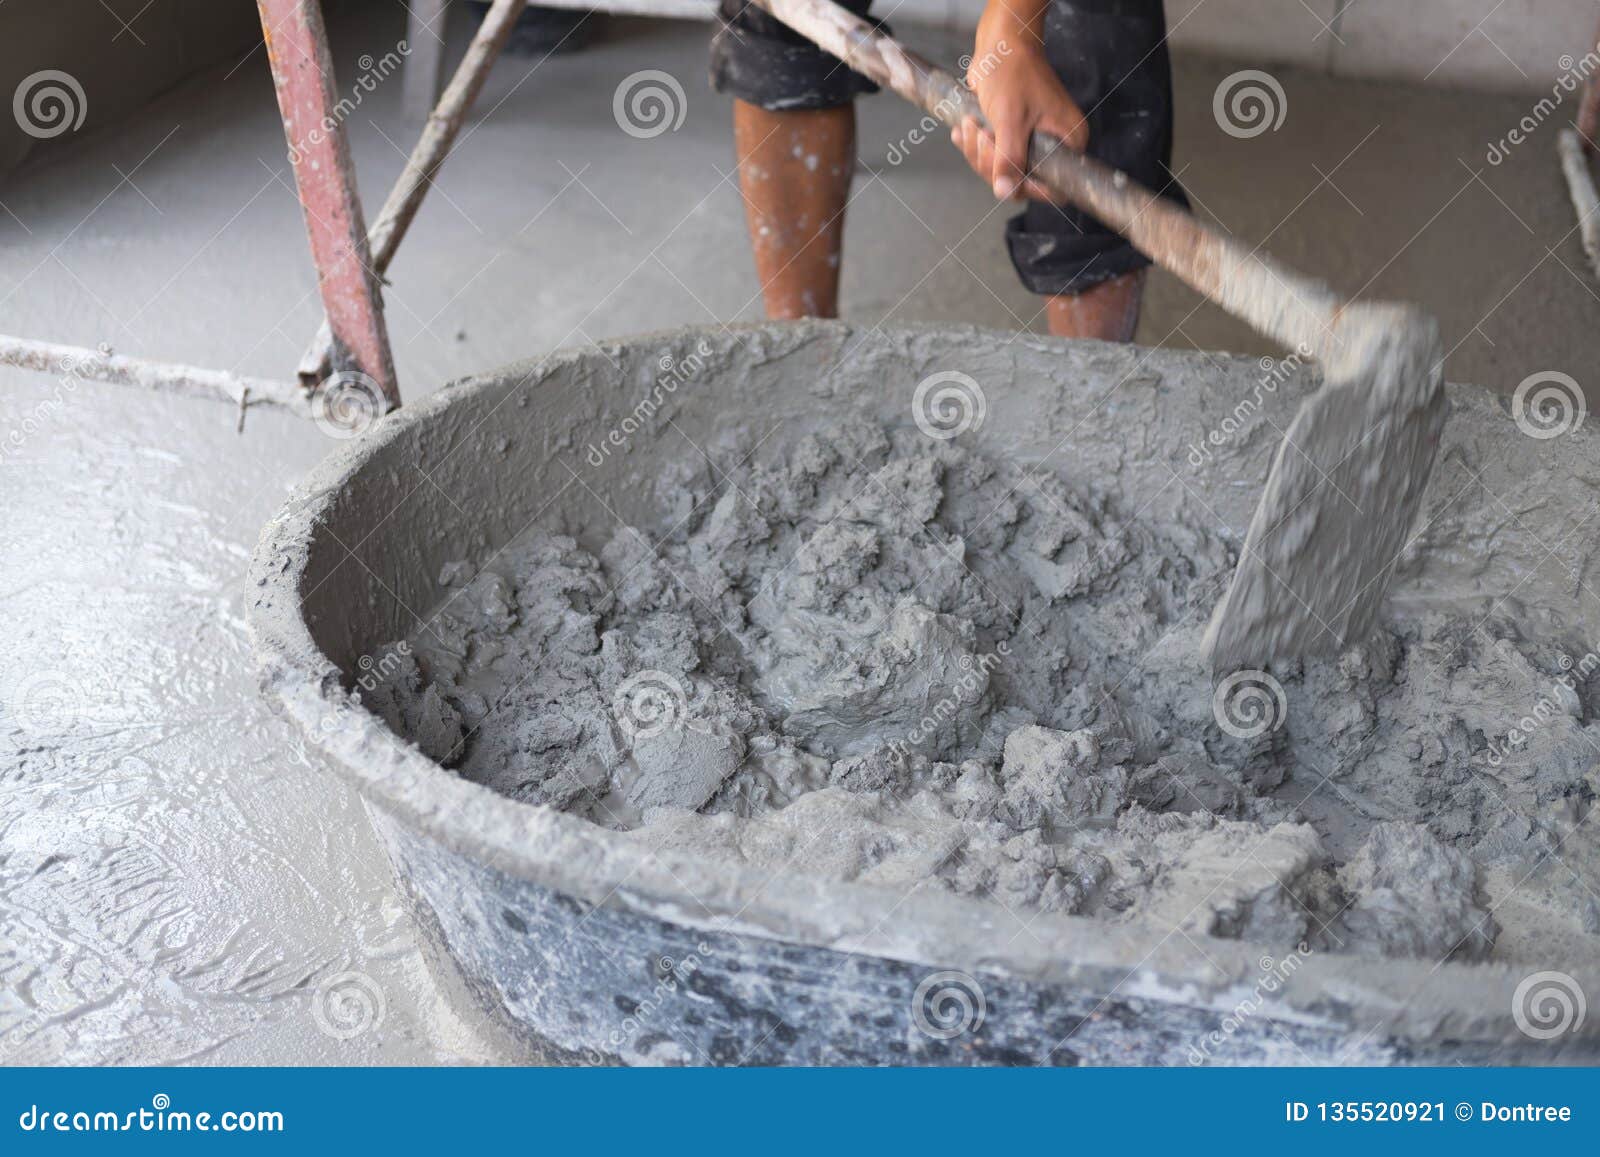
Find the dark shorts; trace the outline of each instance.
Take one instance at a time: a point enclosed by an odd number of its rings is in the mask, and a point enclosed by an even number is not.
[[[1181,205],[1188,203],[1169,169],[1172,139],[1172,89],[1163,0],[1052,0],[1045,17],[1045,55],[1090,122],[1089,153]],[[876,86],[745,0],[721,0],[722,24],[711,43],[712,86],[736,98],[773,111],[838,107]],[[1077,293],[1100,282],[1148,266],[1149,260],[1087,213],[1030,201],[1022,212],[1008,220],[1006,234],[1011,258],[1023,283],[1035,293]],[[864,16],[872,0],[842,0],[842,6]]]

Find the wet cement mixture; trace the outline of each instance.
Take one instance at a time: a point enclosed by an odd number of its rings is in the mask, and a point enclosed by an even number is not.
[[[1206,622],[1234,562],[1233,548],[1199,525],[1144,525],[1086,479],[1062,479],[982,456],[958,443],[856,420],[798,440],[764,464],[719,471],[679,464],[657,480],[662,526],[619,529],[595,555],[569,538],[535,528],[484,560],[451,562],[439,578],[452,592],[422,630],[386,648],[364,701],[436,761],[511,798],[571,811],[659,849],[895,889],[938,888],[1028,911],[1089,915],[1274,946],[1436,960],[1510,957],[1548,937],[1600,931],[1600,911],[1581,885],[1493,914],[1495,889],[1522,879],[1592,804],[1586,756],[1596,748],[1594,666],[1558,639],[1523,637],[1517,622],[1484,623],[1445,601],[1386,617],[1367,642],[1333,658],[1214,681],[1199,648]],[[1506,741],[1506,703],[1555,703],[1537,728]]]

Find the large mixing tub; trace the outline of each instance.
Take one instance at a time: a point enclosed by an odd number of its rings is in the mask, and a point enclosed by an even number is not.
[[[965,329],[859,329],[837,323],[657,334],[560,354],[467,380],[391,416],[323,463],[265,530],[254,563],[254,621],[267,689],[362,794],[403,889],[472,994],[543,1058],[608,1063],[1195,1063],[1202,1060],[1327,1063],[1593,1061],[1600,1052],[1600,1016],[1545,1040],[1512,1010],[1515,991],[1533,969],[1312,955],[1287,968],[1259,945],[1041,914],[1026,926],[988,902],[761,872],[647,850],[582,819],[505,799],[436,765],[361,707],[352,690],[381,643],[403,637],[447,593],[437,582],[443,564],[502,544],[534,522],[597,548],[619,521],[659,526],[648,485],[671,457],[695,455],[756,420],[779,447],[852,406],[887,424],[910,423],[916,385],[949,370],[981,383],[988,413],[970,437],[983,449],[1116,486],[1124,508],[1153,520],[1202,504],[1235,532],[1246,526],[1280,430],[1314,381],[1245,359],[1059,341]],[[1441,473],[1423,515],[1436,527],[1403,570],[1397,598],[1422,581],[1466,597],[1506,592],[1600,632],[1567,564],[1593,552],[1597,526],[1580,523],[1597,448],[1585,431],[1547,441],[1524,436],[1500,399],[1479,388],[1455,387]],[[1500,495],[1528,495],[1518,518],[1492,517],[1493,540],[1447,541]],[[1600,994],[1600,969],[1588,960],[1551,962],[1592,997]]]

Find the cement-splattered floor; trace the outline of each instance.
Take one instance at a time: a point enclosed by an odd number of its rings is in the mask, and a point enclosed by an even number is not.
[[[244,565],[262,522],[330,443],[307,424],[256,411],[239,438],[226,408],[6,370],[0,401],[0,586],[11,652],[0,678],[0,1062],[373,1062],[491,1060],[501,1055],[435,986],[356,800],[301,756],[297,736],[258,699],[243,623]],[[401,380],[412,398],[472,369],[607,335],[759,315],[731,167],[725,102],[704,89],[704,27],[622,21],[582,57],[505,61],[392,270],[388,304]],[[1243,141],[1218,130],[1210,97],[1230,65],[1179,60],[1179,172],[1203,212],[1344,289],[1421,300],[1443,320],[1453,377],[1509,388],[1534,370],[1565,370],[1594,390],[1600,297],[1586,275],[1547,128],[1495,168],[1484,154],[1528,109],[1533,99],[1450,95],[1280,72],[1289,108],[1279,131]],[[275,377],[287,376],[320,316],[269,84],[260,50],[232,71],[201,77],[112,131],[42,151],[0,191],[4,330]],[[955,319],[1041,329],[1040,303],[1017,287],[998,242],[1003,216],[940,140],[907,146],[916,117],[885,96],[863,104],[863,172],[850,210],[845,312],[868,321]],[[1140,337],[1148,343],[1256,350],[1267,347],[1168,279],[1156,279]],[[348,122],[370,208],[399,170],[409,138],[392,80],[367,93]],[[647,141],[624,135],[613,120],[612,96],[622,78],[651,67],[681,78],[687,101],[681,128]],[[341,970],[364,973],[383,1000],[382,1022],[351,1040],[321,1032],[311,1005],[316,986]],[[393,16],[361,15],[335,28],[342,77],[393,48],[403,29]],[[911,39],[960,52],[955,39],[905,29]],[[458,13],[451,41],[458,52],[467,27]]]

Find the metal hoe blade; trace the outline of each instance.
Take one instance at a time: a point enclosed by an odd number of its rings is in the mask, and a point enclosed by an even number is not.
[[[1437,327],[1432,319],[1404,305],[1347,306],[1337,322],[1323,388],[1303,403],[1279,448],[1230,587],[1214,613],[1203,645],[1217,674],[1261,667],[1275,659],[1339,650],[1362,640],[1372,629],[1394,569],[1405,548],[1433,466],[1447,413]]]

